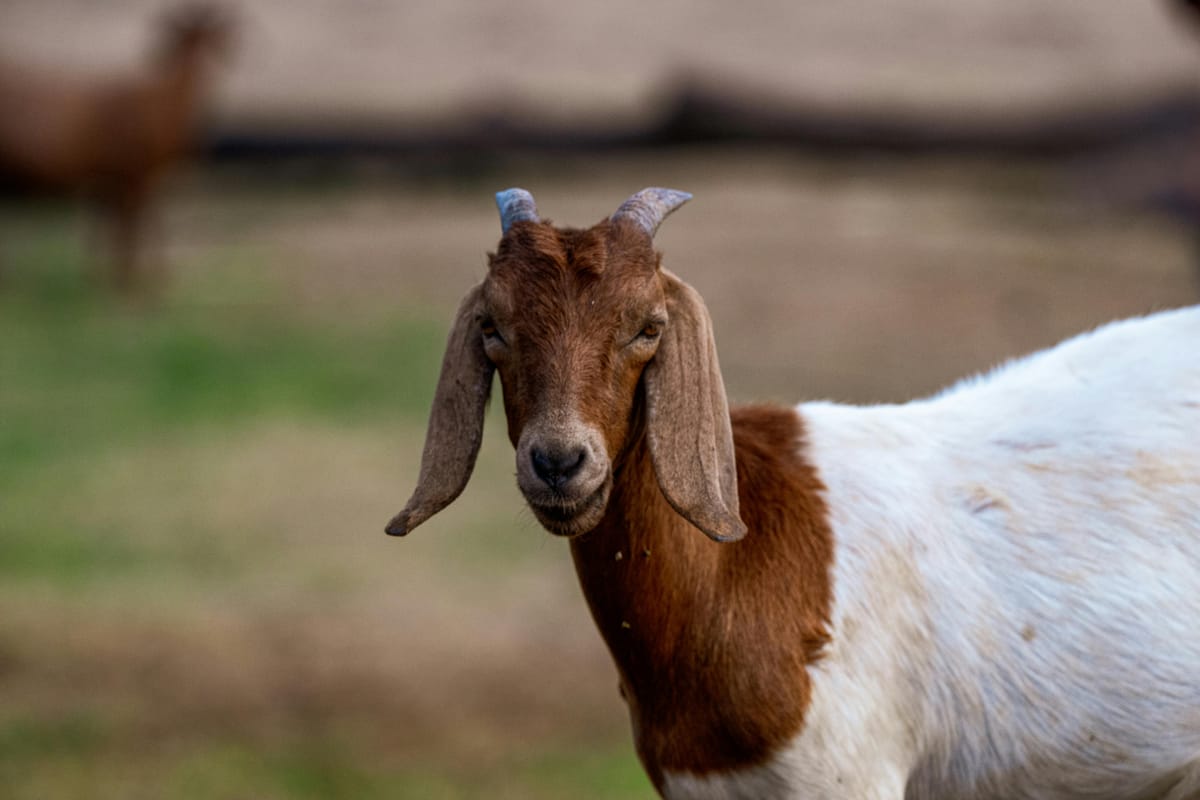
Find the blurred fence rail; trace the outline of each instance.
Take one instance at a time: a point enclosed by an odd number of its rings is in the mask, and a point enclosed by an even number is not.
[[[372,156],[399,160],[460,157],[476,159],[516,152],[579,153],[715,144],[795,148],[811,154],[870,152],[898,154],[968,154],[1054,158],[1150,144],[1193,136],[1200,127],[1200,91],[1168,88],[1141,98],[1092,99],[1007,114],[919,116],[882,108],[826,109],[805,105],[758,89],[688,81],[661,93],[661,115],[612,126],[546,122],[516,109],[497,107],[463,112],[443,123],[336,124],[296,121],[220,126],[210,131],[208,154],[221,160],[250,160],[310,157]]]

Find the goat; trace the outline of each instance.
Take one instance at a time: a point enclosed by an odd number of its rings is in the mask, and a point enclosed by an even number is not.
[[[386,531],[403,536],[452,501],[463,490],[476,460],[493,372],[499,372],[519,487],[541,525],[567,539],[590,611],[617,667],[639,758],[657,790],[667,798],[1101,798],[1200,798],[1200,360],[1200,308],[1170,311],[1106,326],[922,401],[853,408],[828,402],[728,408],[708,314],[699,294],[663,266],[651,240],[662,219],[691,196],[665,189],[644,189],[591,229],[558,228],[540,220],[531,195],[513,188],[498,195],[503,234],[484,280],[463,299],[448,339],[414,494]]]
[[[180,9],[166,18],[154,64],[141,76],[86,78],[48,74],[0,62],[0,178],[21,188],[54,192],[82,191],[93,196],[104,216],[110,218],[113,244],[112,279],[117,287],[129,291],[139,283],[138,251],[150,204],[162,176],[190,150],[198,109],[209,87],[212,58],[227,47],[231,34],[231,22],[215,9],[199,6]]]

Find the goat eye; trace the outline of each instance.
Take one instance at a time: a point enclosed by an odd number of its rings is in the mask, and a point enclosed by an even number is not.
[[[665,326],[665,321],[657,320],[652,320],[646,322],[633,338],[628,341],[626,346],[641,350],[645,350],[649,347],[657,343]]]

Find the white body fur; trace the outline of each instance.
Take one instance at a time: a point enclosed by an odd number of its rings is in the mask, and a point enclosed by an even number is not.
[[[861,408],[814,402],[797,408],[808,434],[807,455],[826,486],[835,544],[832,644],[812,670],[813,698],[801,734],[767,765],[724,776],[666,775],[666,795],[673,798],[787,797],[886,800],[937,798],[1170,798],[1200,798],[1200,307],[1115,323],[917,403]]]

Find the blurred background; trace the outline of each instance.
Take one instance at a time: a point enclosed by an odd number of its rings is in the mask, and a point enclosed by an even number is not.
[[[578,592],[565,543],[550,539],[523,508],[497,402],[473,481],[459,501],[406,540],[387,540],[381,528],[412,490],[443,339],[458,298],[481,277],[500,228],[491,194],[515,184],[533,191],[544,217],[589,226],[648,184],[686,189],[696,196],[657,236],[667,265],[701,290],[713,314],[728,391],[734,400],[900,402],[1117,316],[1194,303],[1200,291],[1200,40],[1180,7],[1122,0],[931,0],[731,3],[615,0],[606,3],[257,0],[198,11],[155,0],[5,0],[0,6],[0,542],[0,794],[7,798],[647,798],[653,794],[636,761],[613,669]]]

